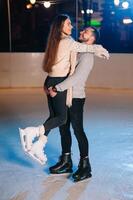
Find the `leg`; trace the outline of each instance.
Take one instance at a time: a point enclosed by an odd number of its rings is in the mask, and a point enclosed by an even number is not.
[[[52,109],[54,114],[53,114],[54,116],[49,118],[49,120],[45,121],[45,123],[43,124],[45,128],[45,131],[48,131],[52,129],[60,126],[66,123],[67,119],[67,113],[66,98],[66,91],[62,92],[58,92],[56,96],[54,98],[50,97],[49,96],[51,103]]]
[[[61,138],[62,155],[66,153],[71,153],[71,149],[72,141],[70,129],[70,115],[69,110],[68,108],[67,115],[67,120],[66,124],[63,125],[59,127],[60,134]]]
[[[55,114],[53,108],[52,102],[52,98],[48,95],[47,96],[47,100],[49,111],[49,116],[47,120],[45,122],[49,121],[50,119],[55,117]],[[48,131],[45,130],[45,134],[47,136],[49,134],[50,130],[46,130]]]
[[[47,136],[50,130],[61,125],[65,123],[67,118],[67,114],[66,97],[66,91],[62,92],[57,93],[56,97],[53,98],[49,96],[48,101],[49,105],[50,113],[52,113],[52,117],[48,118],[42,126],[38,127],[30,127],[26,128],[27,132],[25,135],[26,141],[27,139],[30,144],[30,146],[31,147],[27,148],[27,153],[32,157],[38,161],[39,159],[42,164],[43,164],[46,159],[44,154],[43,152],[43,148],[45,145],[47,141]],[[62,80],[63,82],[62,78],[51,78],[53,79],[48,79],[50,80],[49,84],[54,85],[54,80],[55,82],[55,84]],[[33,143],[32,142],[32,141],[37,135],[39,138],[37,142]],[[25,147],[24,151],[26,149]],[[49,87],[48,84],[47,86]],[[45,136],[44,134],[45,132]],[[21,136],[21,133],[20,134]],[[29,136],[31,137],[28,137]]]
[[[63,125],[59,127],[61,138],[62,153],[60,157],[58,162],[53,166],[49,168],[50,173],[56,174],[71,173],[72,171],[72,167],[71,150],[71,136],[70,127],[70,123],[69,108],[68,110],[67,116],[67,120],[66,124]]]
[[[19,129],[21,142],[22,146],[24,151],[27,152],[30,150],[31,150],[32,144],[33,144],[33,140],[41,135],[45,134],[44,133],[44,131],[46,135],[48,135],[48,134],[50,130],[49,130],[45,132],[44,129],[44,127],[42,126],[38,126],[40,127],[30,127],[23,129]],[[54,117],[54,112],[52,106],[52,101],[49,95],[47,95],[47,99],[49,110],[49,118],[45,121],[47,121],[51,118]]]
[[[48,97],[49,112],[53,114],[51,116],[50,114],[50,118],[44,122],[45,131],[49,131],[54,128],[58,127],[66,123],[67,118],[67,114],[66,97],[67,91],[63,91],[65,92],[58,92],[56,96],[53,98],[49,96]],[[44,84],[46,88],[50,88],[48,87],[53,86],[61,82],[67,78],[65,77],[50,77],[48,76]]]
[[[47,160],[43,150],[45,145],[47,141],[47,135],[44,135],[49,133],[50,129],[55,128],[55,127],[60,125],[61,123],[65,123],[67,116],[66,98],[64,97],[67,96],[63,94],[63,92],[62,92],[56,95],[58,96],[54,97],[55,98],[49,97],[52,103],[53,113],[54,113],[54,117],[48,119],[44,124],[45,130],[45,134],[39,137],[38,141],[34,143],[33,144],[29,152],[28,153],[32,158],[38,161],[42,164],[45,164],[46,160]],[[66,92],[65,93],[66,95]]]
[[[83,158],[88,156],[88,140],[84,131],[83,126],[83,110],[85,99],[74,98],[72,103],[72,107],[70,107],[70,118],[74,132],[75,135],[78,142],[79,149],[80,153],[80,157],[82,157]]]
[[[72,106],[70,109],[70,117],[73,129],[74,129],[74,133],[77,139],[80,153],[80,160],[77,171],[73,174],[73,177],[74,181],[78,181],[83,180],[87,178],[91,177],[91,166],[89,161],[88,152],[88,146],[89,148],[88,140],[84,131],[83,126],[83,110],[85,99],[80,99],[77,98],[73,99]]]

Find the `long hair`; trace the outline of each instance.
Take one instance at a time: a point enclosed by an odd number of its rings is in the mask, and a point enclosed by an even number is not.
[[[45,55],[44,59],[43,66],[44,71],[48,73],[52,71],[52,66],[55,64],[57,53],[60,40],[61,40],[62,30],[65,20],[69,18],[69,16],[64,14],[60,14],[62,15],[58,15],[54,20],[51,26],[50,31],[48,38],[48,40],[46,48]]]

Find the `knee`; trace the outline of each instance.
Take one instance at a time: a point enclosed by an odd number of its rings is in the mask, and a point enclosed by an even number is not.
[[[74,128],[74,134],[78,140],[87,140],[86,134],[85,134],[84,130],[79,128],[78,130],[78,128]]]
[[[63,115],[62,115],[59,117],[60,121],[60,125],[62,125],[66,124],[67,120],[67,116]]]
[[[69,135],[70,133],[70,128],[71,127],[67,126],[67,124],[65,124],[59,127],[60,135],[67,135],[65,134]]]
[[[65,129],[67,128],[63,125],[59,127],[60,135],[64,135],[65,134],[67,129]]]
[[[84,135],[85,133],[83,127],[76,126],[72,126],[74,131],[75,135]]]

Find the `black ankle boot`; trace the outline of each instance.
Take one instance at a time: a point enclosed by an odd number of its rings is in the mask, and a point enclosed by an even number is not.
[[[91,177],[92,176],[91,172],[91,168],[88,157],[80,159],[79,166],[78,164],[78,169],[72,176],[75,182],[77,182]]]
[[[69,153],[61,155],[59,160],[57,164],[49,168],[50,173],[55,174],[71,173],[73,172],[72,167],[72,165],[71,154],[67,154]]]

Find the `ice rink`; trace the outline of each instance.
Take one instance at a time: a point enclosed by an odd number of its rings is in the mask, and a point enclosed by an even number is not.
[[[47,102],[42,89],[1,89],[0,92],[0,200],[133,200],[133,91],[104,90],[92,89],[88,89],[84,113],[84,128],[89,140],[90,148],[90,159],[92,167],[92,178],[88,180],[77,183],[73,183],[70,175],[50,175],[48,169],[52,165],[56,163],[60,154],[60,137],[58,132],[58,128],[51,131],[45,150],[49,160],[45,166],[40,165],[25,155],[20,144],[18,128],[24,128],[28,126],[35,126],[43,123],[43,122],[48,116]],[[76,139],[73,134],[72,156],[73,164],[73,170],[76,170],[79,160],[79,153]]]

